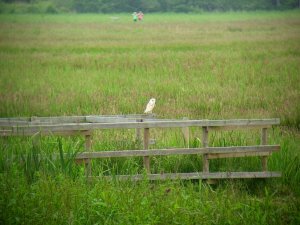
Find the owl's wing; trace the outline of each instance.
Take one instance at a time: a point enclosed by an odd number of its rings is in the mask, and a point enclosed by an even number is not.
[[[149,102],[146,107],[146,109],[144,113],[146,113],[152,111],[153,107],[154,109],[154,104],[153,104],[150,102]]]

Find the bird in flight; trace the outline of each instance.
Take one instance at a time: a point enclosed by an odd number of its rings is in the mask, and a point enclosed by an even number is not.
[[[156,102],[155,98],[151,98],[147,105],[145,110],[144,113],[152,113],[152,111],[155,105],[155,100]]]

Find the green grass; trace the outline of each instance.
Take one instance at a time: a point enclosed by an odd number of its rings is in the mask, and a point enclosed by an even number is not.
[[[229,119],[240,118],[261,118],[280,117],[282,125],[269,131],[268,143],[281,145],[281,151],[273,154],[268,161],[269,169],[283,172],[283,177],[264,181],[252,180],[225,181],[211,187],[200,181],[141,182],[137,183],[99,180],[92,183],[86,183],[83,167],[73,163],[74,154],[84,149],[83,137],[61,138],[43,137],[37,141],[35,137],[0,139],[0,220],[7,224],[222,224],[299,224],[300,198],[300,141],[299,137],[300,119],[300,27],[300,11],[254,12],[186,14],[147,14],[143,23],[132,23],[130,15],[75,15],[0,15],[0,117],[27,116],[45,116],[142,113],[149,98],[154,97],[158,100],[154,112],[161,118]],[[108,130],[96,132],[92,146],[96,150],[139,149],[139,144],[135,142],[134,130]],[[170,157],[152,157],[151,162],[152,172],[192,172],[202,170],[202,161],[200,156],[174,156]],[[106,175],[143,173],[142,158],[124,159],[105,159],[93,161],[93,175]],[[259,144],[261,133],[260,131],[210,132],[210,146],[252,145]],[[260,158],[212,159],[210,166],[212,171],[259,171],[261,167]],[[179,129],[151,129],[151,136],[157,140],[153,148],[183,147],[184,143]],[[192,128],[190,147],[201,146],[201,130]],[[69,153],[66,157],[51,158],[51,153]],[[120,20],[112,20],[111,16],[118,16]]]

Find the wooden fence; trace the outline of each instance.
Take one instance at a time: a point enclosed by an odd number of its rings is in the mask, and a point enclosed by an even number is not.
[[[0,136],[30,136],[38,133],[42,135],[84,135],[86,140],[85,151],[76,156],[76,161],[85,163],[87,176],[91,177],[91,159],[119,157],[143,157],[143,164],[147,174],[147,178],[151,180],[166,179],[214,179],[237,178],[257,178],[280,177],[282,173],[278,172],[267,171],[267,159],[273,152],[281,150],[279,145],[267,145],[267,129],[280,123],[280,119],[244,119],[222,120],[190,120],[186,119],[180,120],[158,119],[151,115],[127,115],[105,116],[82,116],[60,117],[38,117],[16,118],[0,118]],[[93,131],[103,129],[136,129],[136,138],[142,140],[141,130],[143,129],[143,149],[137,150],[105,151],[92,151],[92,139]],[[150,133],[150,129],[157,128],[176,128],[182,128],[183,135],[188,143],[189,137],[189,127],[202,127],[202,148],[186,148],[164,149],[149,149]],[[151,174],[150,161],[150,156],[183,155],[192,155],[203,155],[203,165],[202,172],[185,173]],[[214,131],[240,129],[250,129],[248,128],[261,129],[261,145],[255,146],[214,147],[209,147],[208,143],[209,132]],[[209,160],[219,158],[249,157],[257,156],[261,157],[262,165],[262,171],[252,172],[210,172],[209,167]],[[117,175],[116,179],[126,179],[137,180],[144,179],[145,175],[141,174],[135,175]],[[110,179],[112,177],[105,177]]]

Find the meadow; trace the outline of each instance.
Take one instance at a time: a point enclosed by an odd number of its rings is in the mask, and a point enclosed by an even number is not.
[[[300,11],[259,12],[240,12],[189,14],[146,14],[143,22],[134,23],[129,15],[92,14],[40,15],[16,15],[0,14],[0,117],[126,114],[139,114],[143,112],[149,99],[154,96],[157,100],[154,112],[159,118],[223,119],[252,118],[281,118],[281,125],[273,128],[268,137],[270,144],[281,144],[281,151],[272,155],[269,161],[269,170],[282,171],[282,178],[263,180],[233,180],[220,182],[216,185],[209,185],[201,181],[156,181],[129,182],[98,180],[91,183],[86,181],[83,166],[76,165],[71,159],[75,153],[83,150],[84,140],[80,137],[61,138],[57,137],[42,137],[37,145],[33,145],[34,137],[2,138],[0,142],[0,223],[7,224],[254,224],[300,224],[300,218],[300,84]],[[95,133],[93,148],[97,150],[134,149],[139,147],[134,140],[134,130],[108,130]],[[202,168],[201,156],[173,156],[169,157],[152,157],[152,171],[193,172]],[[93,162],[93,174],[134,174],[142,171],[142,158],[100,160]],[[210,140],[210,146],[222,146],[259,144],[260,134],[259,130],[212,133]],[[220,159],[211,162],[212,171],[244,170],[261,170],[260,158],[254,158]],[[179,129],[151,130],[151,135],[158,141],[151,148],[183,147],[184,143]],[[191,147],[199,146],[201,137],[200,130],[192,129]],[[55,152],[69,153],[70,158],[51,159],[50,155]],[[22,160],[14,160],[17,154]]]

